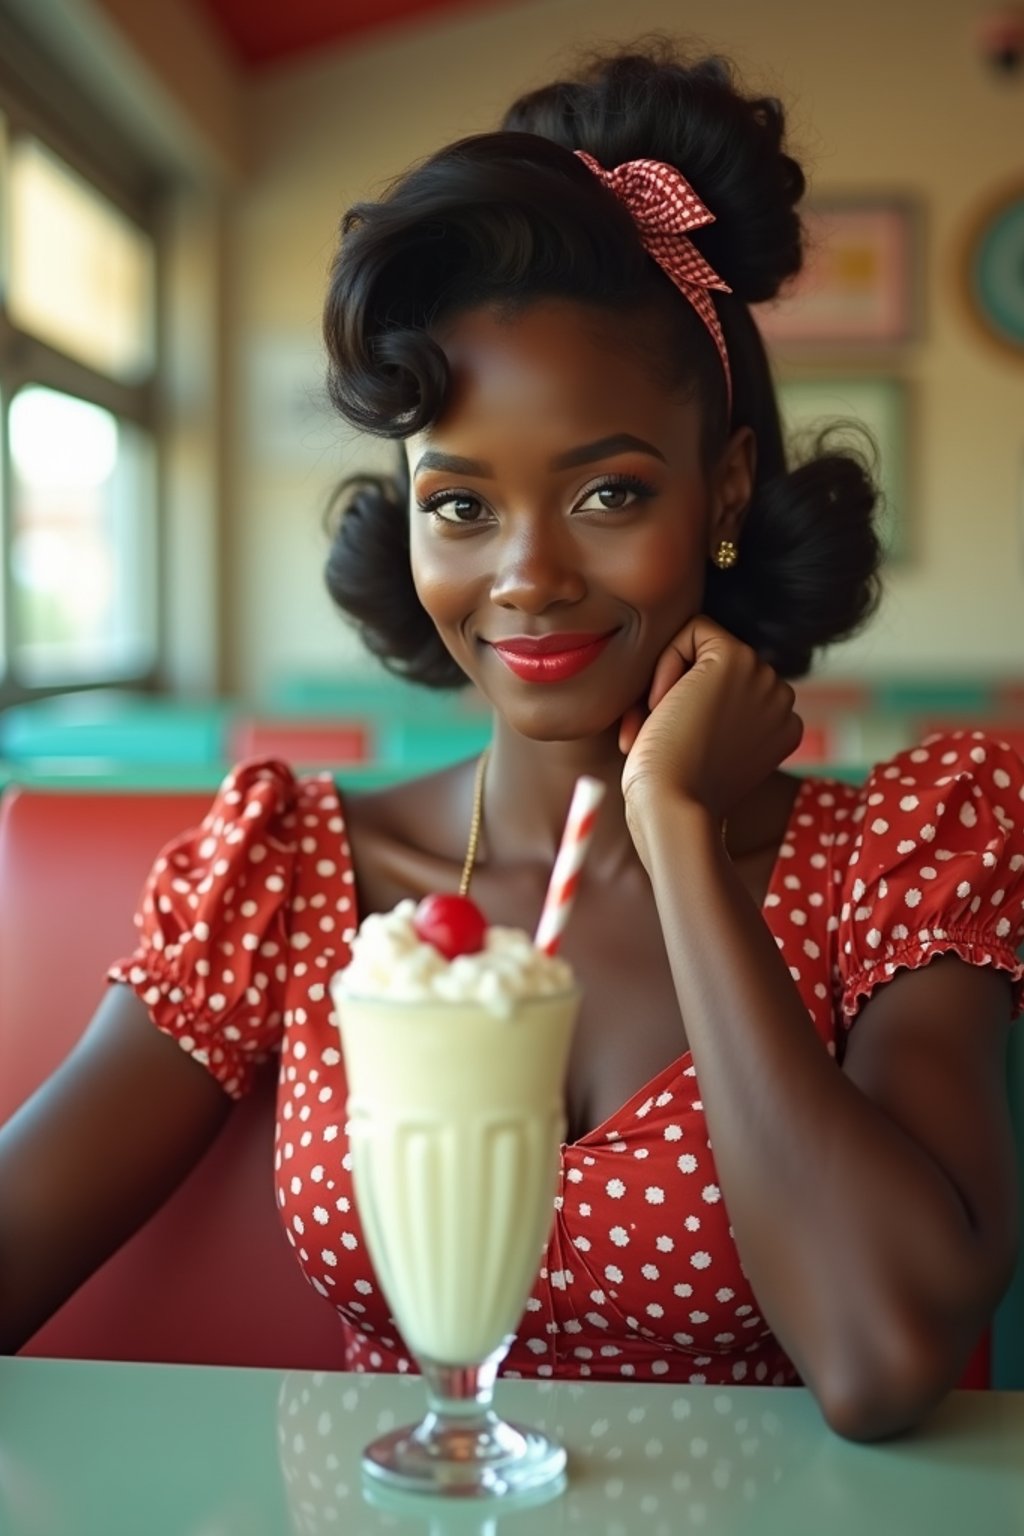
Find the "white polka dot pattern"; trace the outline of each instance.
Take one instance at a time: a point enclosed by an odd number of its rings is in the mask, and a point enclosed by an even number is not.
[[[849,1023],[876,987],[891,978],[899,968],[917,968],[941,954],[952,953],[971,964],[993,966],[1009,974],[1019,1004],[1023,966],[1016,953],[1024,937],[1024,767],[1013,749],[981,732],[957,732],[933,736],[874,771],[859,796],[866,809],[850,850],[850,869],[841,904],[836,949],[843,1018]]]
[[[207,1067],[231,1097],[241,1097],[250,1087],[254,1069],[278,1048],[283,1028],[282,987],[290,961],[288,894],[296,861],[295,839],[282,836],[295,781],[286,766],[272,761],[241,765],[227,777],[201,826],[167,844],[154,865],[135,920],[142,940],[139,952],[109,969],[108,978],[131,985],[147,1005],[155,1022]]]
[[[139,917],[142,947],[110,972],[144,997],[157,1023],[204,1063],[233,1096],[245,1092],[256,1063],[280,1049],[275,1161],[277,1202],[286,1235],[311,1285],[341,1314],[347,1367],[359,1371],[414,1369],[370,1267],[354,1202],[346,1127],[343,1065],[326,982],[345,960],[356,921],[353,873],[338,793],[327,775],[297,781],[281,763],[242,764],[227,780],[201,827],[170,845],[156,862]],[[795,1372],[762,1318],[740,1260],[718,1179],[692,1058],[688,1053],[666,1067],[608,1120],[563,1151],[551,1238],[505,1369],[509,1375],[736,1384],[796,1381]],[[919,966],[944,950],[1022,976],[1014,952],[1024,932],[1024,767],[1010,750],[980,736],[938,738],[877,768],[864,788],[808,779],[800,787],[765,899],[764,915],[824,1049],[835,1054],[837,1026],[898,966]]]

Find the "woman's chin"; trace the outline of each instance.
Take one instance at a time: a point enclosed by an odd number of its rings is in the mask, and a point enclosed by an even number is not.
[[[491,700],[497,716],[507,727],[519,735],[538,742],[564,742],[597,739],[617,732],[623,710],[611,714],[606,701],[599,707],[574,706],[568,701],[559,701],[552,697],[532,704],[522,703],[510,708],[508,702]]]

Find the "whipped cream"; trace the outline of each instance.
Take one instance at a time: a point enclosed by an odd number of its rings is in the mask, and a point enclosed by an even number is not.
[[[367,915],[353,940],[351,961],[338,976],[341,992],[355,998],[416,1002],[435,1000],[476,1003],[496,1013],[510,1013],[521,1001],[570,991],[575,983],[568,963],[537,950],[525,930],[498,926],[488,927],[483,950],[449,960],[432,945],[420,939],[413,925],[417,903],[407,898],[388,913]]]

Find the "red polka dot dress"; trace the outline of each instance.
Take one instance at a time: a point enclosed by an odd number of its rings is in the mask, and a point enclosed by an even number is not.
[[[207,1067],[232,1097],[243,1096],[260,1064],[277,1057],[276,1193],[284,1230],[311,1285],[339,1313],[349,1369],[413,1369],[369,1261],[354,1201],[345,1123],[345,1070],[326,984],[346,960],[357,917],[343,809],[330,776],[297,779],[279,762],[243,764],[228,777],[201,827],[169,844],[153,867],[138,916],[140,947],[108,973],[137,991],[157,1024]],[[793,1383],[796,1373],[762,1317],[742,1265],[715,1169],[694,1063],[689,1053],[672,1063],[601,1125],[563,1150],[551,1239],[504,1372],[526,1376],[720,1383]],[[938,736],[876,768],[862,787],[809,778],[800,786],[762,910],[824,1050],[831,1056],[865,1000],[900,968],[914,968],[945,952],[1007,973],[1018,999],[1023,968],[1015,953],[1024,936],[1024,765],[1010,748],[979,733]]]

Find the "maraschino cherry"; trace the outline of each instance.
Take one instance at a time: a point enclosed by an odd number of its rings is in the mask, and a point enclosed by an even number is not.
[[[476,953],[483,949],[487,927],[484,916],[472,901],[459,894],[429,894],[419,902],[413,920],[414,931],[421,940],[432,945],[450,961],[459,956]]]

